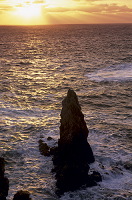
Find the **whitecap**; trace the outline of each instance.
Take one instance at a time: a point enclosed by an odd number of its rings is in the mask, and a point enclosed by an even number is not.
[[[85,75],[89,78],[88,79],[98,82],[105,81],[132,81],[132,63],[126,63],[128,64],[123,64],[111,66],[109,66],[105,68],[103,68],[92,73],[89,73]]]

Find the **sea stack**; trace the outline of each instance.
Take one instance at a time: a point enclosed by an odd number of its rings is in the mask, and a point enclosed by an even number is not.
[[[6,198],[8,195],[9,186],[9,182],[8,177],[7,179],[4,175],[5,171],[5,162],[4,158],[0,157],[0,200],[6,200]]]
[[[88,133],[88,129],[84,120],[84,116],[81,110],[76,93],[73,90],[69,89],[66,97],[65,98],[62,102],[61,120],[60,121],[61,125],[60,126],[60,138],[58,141],[58,147],[54,153],[53,154],[53,160],[54,166],[55,166],[53,170],[56,174],[56,180],[57,194],[60,195],[68,191],[73,191],[80,188],[82,185],[91,186],[96,185],[96,181],[92,177],[88,175],[89,168],[88,164],[94,162],[94,156],[91,148],[88,142],[87,141]]]

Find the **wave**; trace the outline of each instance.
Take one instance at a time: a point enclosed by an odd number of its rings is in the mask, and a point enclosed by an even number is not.
[[[132,63],[126,63],[128,64],[123,64],[111,66],[95,71],[96,72],[86,74],[86,75],[88,78],[89,79],[97,82],[106,81],[132,81]]]

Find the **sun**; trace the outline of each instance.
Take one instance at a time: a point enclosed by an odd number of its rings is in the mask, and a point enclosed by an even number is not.
[[[32,18],[39,17],[39,16],[41,13],[41,7],[39,5],[31,4],[32,5],[27,5],[17,8],[16,14],[21,17],[27,19]]]

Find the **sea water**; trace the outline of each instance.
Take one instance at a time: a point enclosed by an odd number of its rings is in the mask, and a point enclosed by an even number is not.
[[[59,199],[55,193],[55,178],[51,171],[53,166],[52,157],[45,157],[40,154],[38,146],[39,139],[41,139],[50,146],[57,146],[59,135],[61,104],[69,88],[74,89],[77,94],[89,131],[88,140],[93,150],[96,162],[90,165],[90,173],[95,170],[101,173],[103,180],[95,187],[87,188],[83,187],[74,192],[66,192],[60,199],[63,200],[114,200],[132,200],[132,139],[131,135],[132,131],[132,48],[132,24],[118,24],[106,25],[65,25],[43,26],[0,26],[0,80],[1,84],[0,89],[0,156],[4,157],[6,161],[6,175],[9,179],[10,185],[8,200],[12,200],[15,193],[19,190],[28,190],[31,194],[33,200]],[[46,139],[52,136],[51,140]]]

